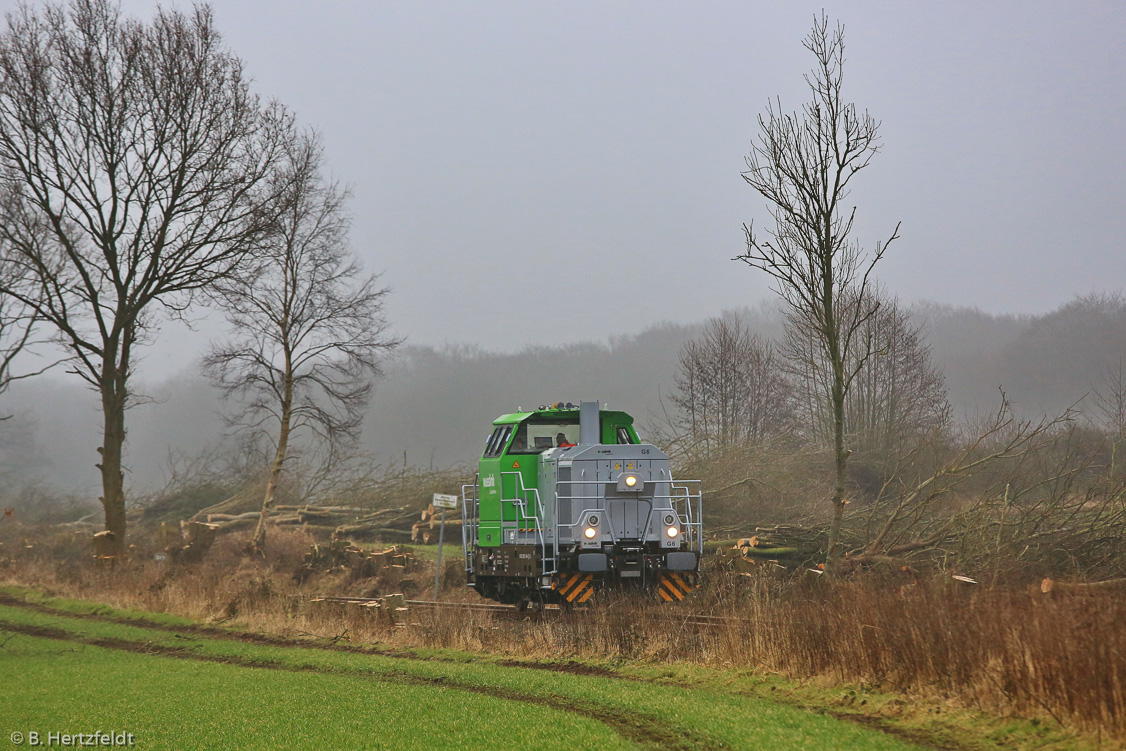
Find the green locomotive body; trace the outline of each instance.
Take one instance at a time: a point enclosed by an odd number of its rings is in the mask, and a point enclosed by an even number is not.
[[[463,487],[463,544],[468,581],[484,597],[517,604],[582,603],[602,588],[637,588],[654,591],[665,600],[680,600],[696,586],[702,549],[701,500],[698,481],[673,481],[667,455],[651,444],[642,443],[627,412],[600,409],[597,402],[562,404],[497,417],[479,462],[475,483]]]

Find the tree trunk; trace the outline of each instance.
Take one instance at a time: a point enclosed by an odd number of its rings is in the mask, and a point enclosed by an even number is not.
[[[847,465],[847,452],[844,446],[843,426],[844,422],[844,400],[843,389],[834,383],[833,396],[834,406],[834,441],[835,475],[834,490],[832,499],[833,514],[829,532],[826,566],[826,571],[832,574],[841,557],[839,538],[846,501],[844,495]]]
[[[826,274],[825,284],[824,313],[826,323],[825,336],[828,346],[832,379],[831,395],[833,415],[833,436],[835,467],[835,480],[832,500],[833,512],[829,533],[825,566],[825,572],[831,575],[836,573],[837,565],[842,556],[839,544],[840,531],[846,502],[844,495],[848,454],[844,445],[845,401],[846,394],[844,354],[841,350],[839,323],[835,316],[834,305],[834,288],[832,279]]]
[[[122,465],[123,445],[125,438],[125,404],[126,400],[124,379],[119,376],[121,370],[110,363],[103,368],[103,378],[100,385],[103,411],[103,445],[98,449],[102,460],[96,465],[101,472],[103,489],[101,500],[105,514],[105,529],[113,534],[115,555],[120,555],[125,548],[126,529],[125,502]]]
[[[278,486],[286,457],[292,417],[292,394],[293,384],[292,375],[287,366],[277,449],[270,473],[262,506],[251,544],[253,550],[260,553],[265,553],[266,529],[266,521],[269,510],[274,503]]]

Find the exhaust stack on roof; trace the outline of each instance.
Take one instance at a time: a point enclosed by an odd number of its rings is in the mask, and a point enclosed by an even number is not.
[[[583,400],[580,404],[579,416],[580,420],[580,439],[579,444],[583,446],[600,444],[600,403],[596,401],[588,402]]]

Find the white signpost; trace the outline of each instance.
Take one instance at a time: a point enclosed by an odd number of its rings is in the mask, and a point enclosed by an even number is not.
[[[457,495],[453,495],[434,493],[432,505],[436,508],[449,509],[456,509],[460,500]]]
[[[437,565],[434,590],[434,600],[438,601],[438,595],[439,585],[442,568],[442,549],[444,541],[444,537],[445,517],[447,509],[455,509],[458,507],[459,497],[454,495],[434,493],[432,503],[433,507],[441,509],[441,521],[438,546]]]

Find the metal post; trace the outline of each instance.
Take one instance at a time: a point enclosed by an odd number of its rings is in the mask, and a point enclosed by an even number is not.
[[[434,589],[434,601],[438,600],[439,581],[440,581],[442,561],[442,548],[444,540],[444,530],[446,514],[446,509],[442,507],[439,541],[438,545],[437,564]]]

